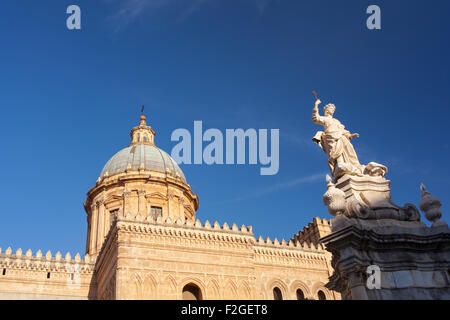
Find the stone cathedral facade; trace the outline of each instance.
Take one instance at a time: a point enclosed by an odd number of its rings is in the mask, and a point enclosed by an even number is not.
[[[106,164],[95,185],[88,193],[84,207],[87,214],[87,229],[86,252],[85,256],[37,251],[36,253],[8,248],[0,253],[0,299],[236,299],[340,299],[340,294],[324,287],[333,272],[331,265],[331,255],[318,240],[331,232],[329,221],[317,218],[289,241],[255,237],[251,226],[202,222],[195,217],[200,199],[193,192],[182,171],[171,157],[155,145],[155,131],[146,124],[146,119],[143,115],[139,125],[131,130],[131,144],[113,156]]]

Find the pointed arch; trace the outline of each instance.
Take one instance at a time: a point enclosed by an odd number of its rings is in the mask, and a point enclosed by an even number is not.
[[[166,291],[166,296],[167,294],[168,299],[174,300],[177,299],[177,284],[176,280],[173,276],[173,275],[170,274],[166,276],[166,277],[163,284],[164,288],[163,290]]]
[[[148,300],[157,298],[157,282],[153,275],[151,273],[147,273],[145,276],[143,283],[142,290],[142,299],[146,299]]]
[[[142,277],[140,273],[134,272],[130,277],[131,282],[133,287],[132,292],[134,293],[134,297],[131,297],[137,300],[140,299],[142,299],[142,287],[143,281]]]
[[[238,295],[237,292],[237,287],[233,280],[229,279],[226,283],[224,287],[223,294],[223,298],[229,300],[237,300]]]
[[[220,288],[219,284],[216,279],[210,279],[207,286],[206,294],[205,299],[212,300],[218,300],[221,298],[220,295]]]
[[[238,299],[241,300],[249,300],[252,298],[251,295],[251,291],[250,286],[249,286],[247,281],[245,280],[244,280],[239,284],[238,291]]]

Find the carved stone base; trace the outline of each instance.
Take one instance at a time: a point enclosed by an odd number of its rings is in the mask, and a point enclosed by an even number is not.
[[[362,175],[358,176],[352,175],[344,175],[336,181],[335,186],[345,193],[346,205],[345,215],[349,217],[353,217],[361,219],[393,219],[403,221],[420,221],[420,214],[417,208],[411,204],[407,204],[403,207],[398,206],[391,201],[390,188],[390,181],[381,176],[376,176]]]
[[[367,299],[376,300],[399,299],[450,299],[450,231],[447,224],[429,227],[419,221],[411,222],[387,219],[381,220],[364,220],[348,218],[342,214],[331,220],[333,232],[320,240],[333,255],[332,264],[334,272],[327,285],[329,289],[336,290],[342,294],[343,299]],[[380,270],[380,287],[371,289],[367,285],[367,267],[377,265]]]

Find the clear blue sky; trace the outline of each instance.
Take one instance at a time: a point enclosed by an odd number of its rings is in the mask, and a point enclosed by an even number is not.
[[[156,144],[169,153],[176,143],[170,141],[171,132],[178,128],[192,129],[194,120],[202,120],[204,128],[280,128],[280,170],[276,176],[259,176],[259,165],[233,166],[181,165],[187,179],[200,199],[198,219],[252,225],[256,236],[288,239],[316,216],[331,218],[320,199],[326,188],[325,175],[328,171],[325,154],[310,139],[320,127],[310,123],[314,100],[310,90],[317,89],[323,103],[335,103],[337,116],[351,132],[358,132],[361,137],[353,141],[362,163],[375,161],[388,166],[393,200],[400,205],[410,202],[418,205],[420,198],[419,183],[423,182],[443,203],[444,219],[449,220],[449,161],[450,43],[449,1],[389,1],[207,0],[95,0],[48,1],[2,0],[0,4],[0,133],[2,143],[0,197],[0,248],[27,249],[85,253],[86,217],[83,206],[87,191],[93,186],[104,165],[111,156],[129,144],[129,130],[137,124],[141,105],[146,105],[149,124],[157,131]],[[370,31],[365,27],[366,7],[377,3],[382,9],[382,30]],[[66,27],[66,7],[72,4],[80,5],[82,12],[82,31],[69,31]]]

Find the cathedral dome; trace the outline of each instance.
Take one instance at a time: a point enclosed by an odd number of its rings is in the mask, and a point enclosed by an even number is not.
[[[124,172],[128,169],[137,170],[141,169],[157,171],[170,174],[176,177],[178,177],[186,183],[185,177],[182,171],[174,160],[164,151],[153,145],[145,144],[135,144],[123,149],[114,155],[106,164],[101,173],[100,178],[101,180],[107,175],[109,176],[117,173]]]
[[[129,146],[121,150],[111,157],[104,167],[94,187],[88,191],[84,207],[88,216],[87,251],[90,255],[98,255],[101,250],[105,239],[116,217],[145,219],[145,221],[171,221],[177,223],[189,220],[192,226],[195,222],[196,212],[199,206],[198,196],[194,194],[183,173],[173,158],[155,145],[155,132],[146,122],[146,117],[142,115],[138,126],[132,128],[130,134],[131,142]]]
[[[99,180],[112,175],[125,172],[128,170],[144,170],[157,171],[180,179],[187,184],[184,174],[175,161],[164,151],[155,146],[154,142],[155,132],[151,127],[146,125],[146,117],[142,114],[139,126],[133,128],[130,133],[131,141],[131,145],[123,149],[117,153],[107,162],[100,175]]]

